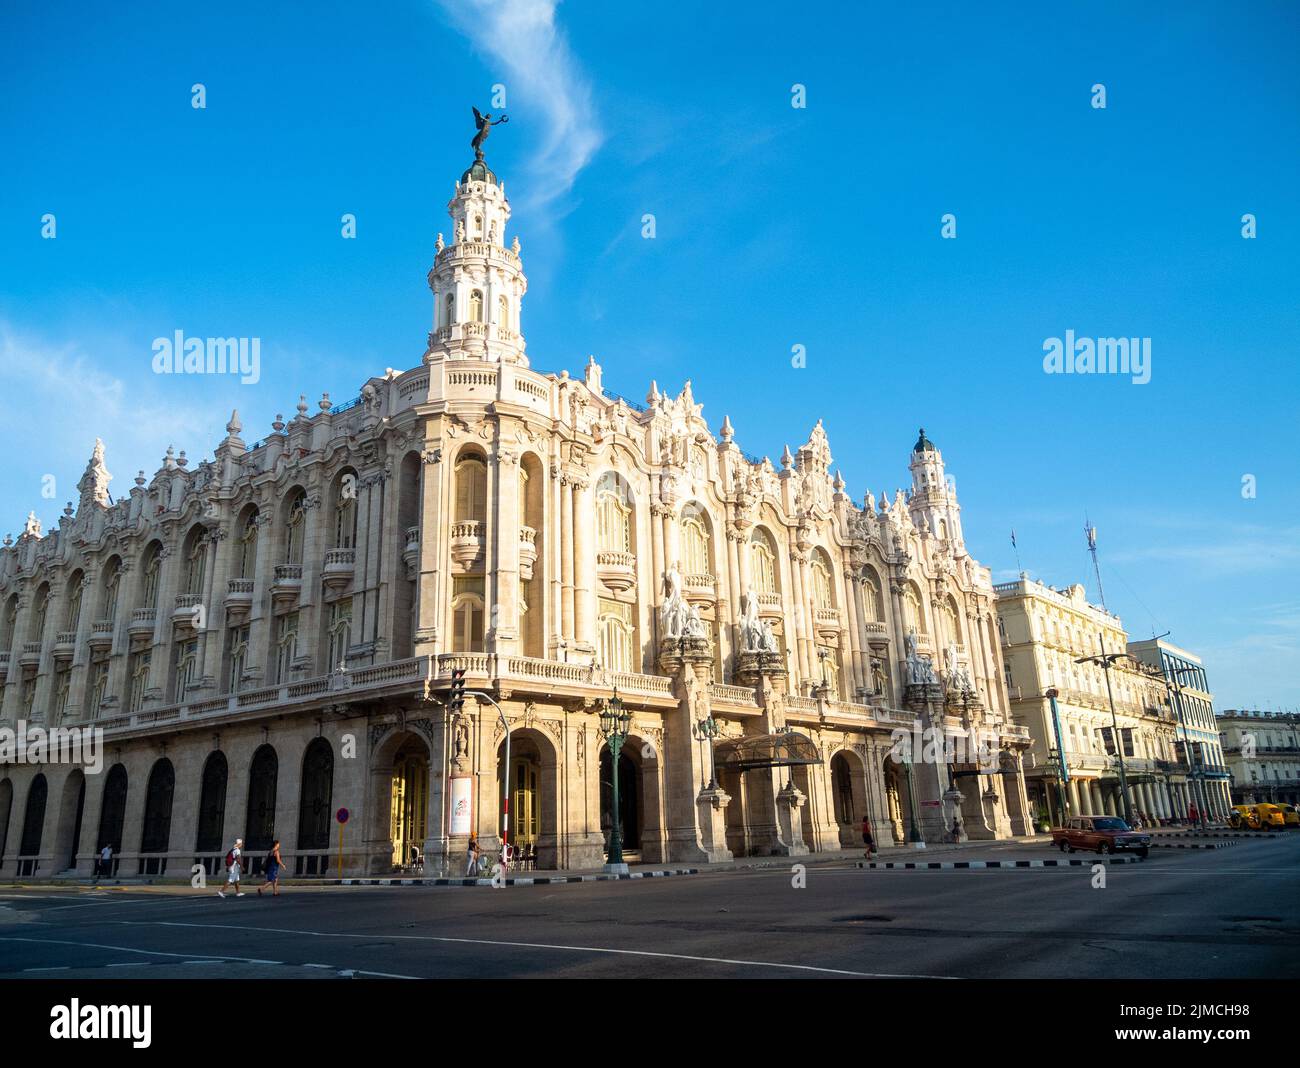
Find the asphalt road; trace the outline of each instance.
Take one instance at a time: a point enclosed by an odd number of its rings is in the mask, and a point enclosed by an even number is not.
[[[790,868],[720,872],[662,879],[506,888],[288,887],[279,899],[218,899],[213,891],[150,887],[116,889],[0,887],[0,978],[334,978],[358,975],[413,977],[833,977],[914,976],[973,978],[1272,978],[1300,976],[1300,834],[1212,851],[1158,851],[1145,863],[1108,868],[1105,888],[1094,888],[1091,868],[1007,870],[868,871],[842,866],[808,866],[805,888],[794,888]],[[1014,844],[984,847],[932,859],[1052,858],[1049,849]]]

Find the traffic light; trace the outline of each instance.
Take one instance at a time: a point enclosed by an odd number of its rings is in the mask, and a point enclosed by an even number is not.
[[[459,712],[464,703],[466,669],[454,669],[452,673],[451,684],[447,705],[450,712]]]

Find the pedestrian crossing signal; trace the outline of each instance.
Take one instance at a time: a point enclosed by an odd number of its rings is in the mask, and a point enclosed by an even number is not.
[[[447,704],[450,711],[459,712],[464,704],[465,682],[466,669],[454,669],[452,672],[451,687]]]

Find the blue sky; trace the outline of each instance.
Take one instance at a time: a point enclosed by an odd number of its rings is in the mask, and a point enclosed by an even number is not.
[[[0,381],[8,402],[0,442],[0,531],[18,531],[29,509],[54,524],[99,434],[120,494],[141,467],[151,476],[170,443],[196,461],[210,454],[235,406],[252,441],[299,398],[349,400],[367,375],[418,364],[431,315],[426,275],[454,179],[470,160],[471,104],[487,109],[494,84],[505,84],[510,123],[493,131],[487,157],[506,181],[530,285],[522,315],[533,367],[576,371],[596,353],[610,390],[641,400],[652,378],[675,392],[687,376],[714,427],[729,413],[745,451],[777,457],[822,418],[853,496],[906,484],[908,451],[923,423],[958,481],[968,545],[999,581],[1014,576],[1013,527],[1025,569],[1055,585],[1092,581],[1082,530],[1085,513],[1097,524],[1107,602],[1137,638],[1160,632],[1204,657],[1220,707],[1300,707],[1300,481],[1296,446],[1300,136],[1300,10],[1293,4],[884,4],[493,2],[277,5],[228,3],[213,11],[148,2],[109,6],[15,0],[0,13]],[[151,373],[151,339],[175,332],[262,338],[262,380],[254,385]],[[1151,337],[1152,380],[1043,373],[1043,340],[1065,335]],[[340,238],[342,213],[357,215],[357,239]],[[1241,238],[1241,215],[1258,217],[1258,238]],[[942,214],[956,215],[957,239],[940,238]],[[41,239],[43,214],[56,215],[57,238]],[[191,108],[192,84],[206,86],[207,108]],[[791,108],[793,84],[806,85],[807,108]],[[1091,107],[1093,84],[1106,85],[1106,109]],[[656,216],[656,238],[641,238],[643,214]],[[807,367],[791,367],[793,345],[806,346]]]

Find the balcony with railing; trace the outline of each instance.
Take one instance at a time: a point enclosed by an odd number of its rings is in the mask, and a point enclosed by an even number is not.
[[[271,595],[273,603],[277,609],[287,609],[298,603],[301,594],[303,569],[301,564],[282,564],[274,566],[271,590]]]
[[[534,567],[537,558],[536,539],[536,530],[532,527],[520,525],[519,534],[519,555],[520,577],[521,581],[528,581],[532,579]]]
[[[688,573],[683,576],[683,594],[688,602],[698,605],[712,605],[716,600],[716,580],[712,574],[704,573]]]
[[[228,619],[235,621],[243,618],[251,609],[254,592],[254,579],[242,578],[230,578],[227,583],[227,590],[223,603]]]
[[[337,591],[345,589],[352,581],[355,568],[356,549],[352,548],[336,548],[327,551],[324,556],[321,578],[326,588]]]
[[[452,558],[457,564],[467,568],[483,559],[485,551],[485,523],[474,520],[462,520],[452,524],[450,534],[450,550]]]
[[[38,640],[36,641],[28,641],[23,643],[20,650],[19,661],[20,665],[26,667],[35,666],[40,663],[42,648],[42,643]]]
[[[202,597],[198,594],[185,593],[176,595],[171,619],[174,626],[198,629],[202,629],[204,622],[202,618]]]
[[[72,659],[75,653],[76,631],[61,631],[56,634],[54,647],[52,652],[55,660],[64,661]]]
[[[597,578],[609,589],[615,592],[623,592],[630,588],[635,580],[635,557],[631,553],[612,550],[601,550],[596,555],[596,568]]]
[[[110,619],[94,621],[91,625],[88,641],[92,650],[102,650],[112,647],[114,632],[114,621]]]

